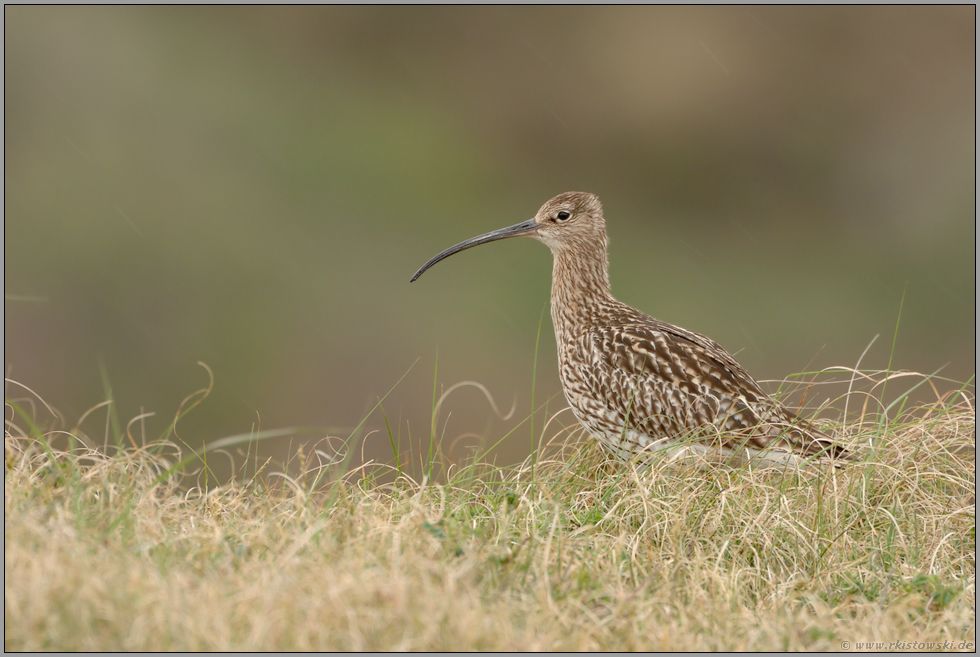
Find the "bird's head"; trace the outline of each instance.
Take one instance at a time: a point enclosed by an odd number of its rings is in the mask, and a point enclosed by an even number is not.
[[[429,268],[438,262],[467,248],[510,237],[527,236],[533,237],[544,243],[557,255],[567,252],[599,246],[604,253],[607,240],[601,203],[596,195],[583,192],[567,192],[558,195],[545,203],[533,218],[515,225],[472,238],[447,249],[431,259],[420,268],[410,280],[414,281]]]
[[[553,252],[558,253],[574,248],[578,245],[589,245],[600,243],[605,246],[606,238],[605,225],[601,203],[596,195],[584,192],[566,192],[551,199],[541,207],[533,220],[536,225],[535,237],[547,245]]]

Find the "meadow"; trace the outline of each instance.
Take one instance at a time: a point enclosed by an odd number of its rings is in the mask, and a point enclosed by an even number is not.
[[[975,649],[976,6],[476,6],[8,6],[4,8],[5,649],[10,650],[826,650]],[[813,370],[774,386],[790,406],[806,406],[856,457],[840,469],[811,464],[785,472],[656,456],[646,464],[611,461],[565,410],[548,310],[553,259],[527,239],[469,251],[410,285],[411,272],[451,243],[529,218],[545,199],[570,189],[597,193],[608,217],[612,290],[624,303],[717,340],[757,377]],[[198,386],[198,360],[214,369],[213,385],[180,401]],[[402,371],[434,356],[440,377]]]
[[[886,407],[867,391],[839,400],[841,421],[823,424],[856,455],[843,469],[810,464],[790,471],[662,458],[640,465],[610,461],[594,441],[583,437],[566,410],[535,430],[541,438],[522,465],[494,465],[492,445],[455,461],[441,449],[450,439],[437,433],[441,400],[434,397],[431,451],[393,443],[390,463],[361,461],[361,435],[298,440],[299,429],[267,430],[215,440],[196,453],[181,443],[178,421],[206,396],[206,390],[185,400],[165,435],[146,438],[141,417],[120,421],[110,397],[84,417],[68,423],[33,392],[8,379],[5,412],[5,650],[18,651],[226,650],[904,650],[975,650],[975,409],[970,385],[943,392],[931,377],[861,374],[866,380],[934,391],[934,401],[909,408],[906,396]],[[257,456],[259,442],[289,439],[297,445],[290,460],[280,464]],[[217,461],[233,462],[236,476],[220,482],[212,472]]]

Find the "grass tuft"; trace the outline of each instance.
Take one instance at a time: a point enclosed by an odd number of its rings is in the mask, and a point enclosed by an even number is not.
[[[101,446],[78,430],[62,431],[50,406],[8,399],[5,438],[5,648],[9,650],[834,650],[903,641],[973,651],[975,643],[975,408],[964,388],[929,405],[908,409],[867,396],[848,400],[855,417],[830,427],[858,458],[841,469],[813,467],[786,472],[661,459],[641,468],[613,461],[561,411],[547,420],[534,454],[517,467],[500,467],[476,458],[456,465],[440,453],[430,457],[418,479],[398,459],[391,428],[384,417],[396,462],[348,468],[348,441],[301,446],[290,469],[255,462],[253,441],[282,432],[260,432],[221,440],[249,446],[241,476],[223,484],[184,475],[201,460],[167,435],[143,445],[110,419],[112,439]],[[434,482],[436,457],[445,476]]]

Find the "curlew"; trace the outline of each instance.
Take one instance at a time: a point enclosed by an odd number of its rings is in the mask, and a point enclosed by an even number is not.
[[[551,311],[557,344],[560,378],[565,395],[577,420],[615,456],[627,460],[663,449],[718,458],[737,458],[761,464],[798,464],[810,459],[847,458],[846,450],[764,392],[754,378],[719,344],[700,334],[663,322],[620,302],[612,296],[608,274],[607,236],[602,208],[597,195],[568,191],[546,202],[531,220],[466,240],[434,256],[413,275],[411,282],[436,263],[467,248],[510,237],[530,236],[546,244],[554,254]]]

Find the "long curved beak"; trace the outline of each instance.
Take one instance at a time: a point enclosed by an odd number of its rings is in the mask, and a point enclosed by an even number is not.
[[[509,227],[493,231],[467,240],[445,250],[426,262],[411,278],[410,282],[417,280],[425,271],[438,262],[454,254],[466,249],[496,240],[512,237],[536,234],[539,225],[534,218]]]

